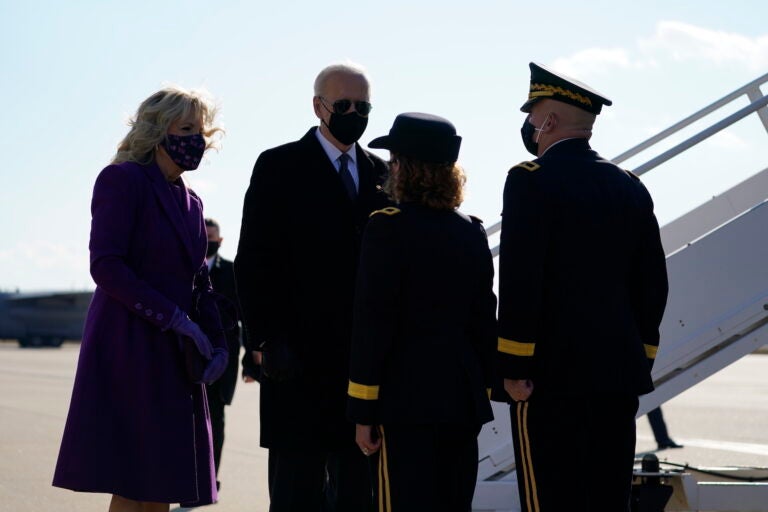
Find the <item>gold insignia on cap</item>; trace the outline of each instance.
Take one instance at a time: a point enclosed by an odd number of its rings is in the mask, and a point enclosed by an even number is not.
[[[372,212],[369,216],[370,217],[377,214],[384,214],[390,216],[400,213],[402,211],[398,208],[392,207],[386,207],[386,208],[378,210]]]
[[[529,99],[544,97],[550,97],[556,95],[564,96],[591,107],[592,103],[591,99],[585,96],[563,88],[545,84],[534,84],[536,83],[530,85]]]
[[[525,161],[513,166],[511,170],[517,168],[521,168],[530,172],[532,172],[538,170],[541,166],[540,164],[530,161]]]

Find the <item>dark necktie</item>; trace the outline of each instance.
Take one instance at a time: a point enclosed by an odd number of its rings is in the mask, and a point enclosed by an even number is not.
[[[348,162],[350,158],[346,153],[342,153],[339,158],[340,164],[339,171],[341,179],[347,192],[348,197],[353,201],[357,199],[357,190],[350,170],[348,166]]]

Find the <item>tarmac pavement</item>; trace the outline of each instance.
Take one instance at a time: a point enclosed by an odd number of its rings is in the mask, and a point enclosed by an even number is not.
[[[78,493],[50,486],[68,409],[80,345],[66,342],[61,349],[19,349],[14,342],[0,342],[0,512],[107,512],[110,496],[103,494]],[[259,389],[257,383],[247,384],[239,382],[232,407],[226,407],[226,438],[219,477],[221,484],[220,501],[216,505],[194,509],[198,511],[222,512],[237,511],[260,512],[268,510],[267,473],[267,451],[258,446],[259,429],[258,414]]]
[[[78,493],[50,486],[68,408],[80,344],[67,343],[60,349],[19,349],[14,342],[0,342],[0,512],[97,512],[108,510],[109,495]],[[731,465],[768,467],[768,355],[757,354],[748,356],[664,405],[663,412],[671,437],[685,448],[656,452],[660,459],[700,466],[724,466]],[[226,409],[226,438],[219,477],[222,483],[219,504],[194,510],[216,512],[266,512],[268,508],[267,479],[267,451],[258,447],[258,385],[239,382],[233,405]],[[639,418],[637,453],[656,450],[647,419]],[[610,448],[595,446],[595,456]]]

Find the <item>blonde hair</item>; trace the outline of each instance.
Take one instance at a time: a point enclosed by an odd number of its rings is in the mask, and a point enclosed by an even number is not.
[[[203,133],[206,141],[206,150],[217,145],[212,136],[224,130],[213,125],[217,112],[217,108],[206,92],[201,90],[188,91],[176,86],[168,86],[153,94],[141,103],[135,115],[129,122],[130,130],[120,143],[111,163],[115,164],[130,161],[146,165],[154,160],[156,148],[165,138],[168,128],[174,121],[189,117],[202,118]]]
[[[397,202],[416,202],[435,209],[444,210],[452,210],[458,208],[463,201],[463,191],[466,178],[463,169],[454,162],[426,162],[393,153],[393,157],[398,161],[398,167],[397,172],[390,172],[383,188],[390,198]]]

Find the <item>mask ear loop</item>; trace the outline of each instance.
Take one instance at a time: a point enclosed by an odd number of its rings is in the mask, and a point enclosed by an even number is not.
[[[323,98],[324,97],[318,96],[317,97],[322,109],[323,109],[332,115],[335,113],[332,110],[328,109]],[[320,119],[321,124],[323,124],[330,130],[329,122],[328,124],[321,116]]]
[[[536,137],[534,141],[537,145],[538,144],[540,137],[542,131],[543,131],[544,127],[547,123],[548,119],[549,121],[550,114],[547,114],[541,128],[535,128],[533,129],[537,132]]]

